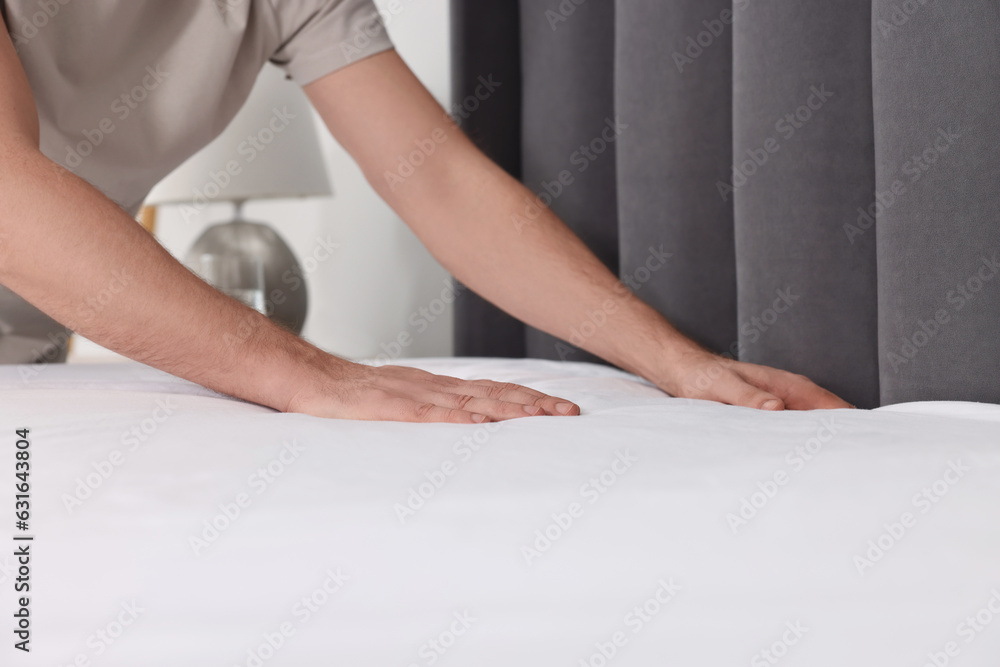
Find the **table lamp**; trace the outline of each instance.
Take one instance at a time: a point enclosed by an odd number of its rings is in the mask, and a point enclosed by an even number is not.
[[[199,237],[185,256],[185,264],[217,287],[261,311],[296,334],[301,334],[307,314],[307,292],[301,267],[285,240],[269,225],[245,219],[242,210],[246,201],[267,198],[288,198],[332,195],[330,180],[321,155],[310,104],[299,86],[285,78],[280,69],[266,64],[242,110],[221,135],[160,182],[147,197],[142,219],[148,230],[154,232],[156,206],[180,204],[182,217],[189,219],[213,202],[232,202],[235,206],[234,219],[212,225]],[[245,266],[257,267],[257,280],[245,270]],[[235,284],[244,279],[256,284]],[[212,275],[206,275],[206,267],[212,268]],[[223,278],[229,281],[224,285],[218,281]]]

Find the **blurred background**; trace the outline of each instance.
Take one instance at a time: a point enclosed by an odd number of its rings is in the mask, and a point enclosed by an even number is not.
[[[308,264],[315,269],[308,272],[309,310],[303,336],[328,351],[349,358],[447,356],[452,353],[452,314],[450,304],[440,316],[423,317],[418,312],[434,302],[437,307],[450,279],[400,219],[378,198],[348,154],[331,138],[316,115],[314,120],[334,192],[333,198],[249,201],[244,209],[247,219],[267,221],[283,236],[302,263],[329,240],[338,245],[331,259]],[[396,10],[387,26],[400,55],[443,106],[450,100],[450,53],[448,0],[375,0],[388,13],[390,4]],[[157,239],[179,259],[210,224],[230,219],[234,210],[232,204],[216,203],[185,217],[177,206],[160,206],[156,228]],[[76,336],[70,362],[112,361],[117,355]],[[430,323],[422,333],[410,320],[415,314]],[[401,348],[393,346],[403,332],[409,334],[410,345]]]

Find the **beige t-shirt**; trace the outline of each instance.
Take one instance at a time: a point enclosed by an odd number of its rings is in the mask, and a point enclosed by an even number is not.
[[[372,0],[0,0],[0,9],[30,83],[39,110],[42,152],[95,186],[133,215],[152,187],[177,166],[221,133],[243,105],[265,61],[275,62],[300,84],[307,84],[339,68],[392,46]]]

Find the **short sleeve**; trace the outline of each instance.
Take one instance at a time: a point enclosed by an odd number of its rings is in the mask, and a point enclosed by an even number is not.
[[[278,48],[270,58],[271,62],[283,68],[291,78],[301,85],[305,85],[347,65],[393,47],[381,17],[372,0],[271,0],[281,42]]]

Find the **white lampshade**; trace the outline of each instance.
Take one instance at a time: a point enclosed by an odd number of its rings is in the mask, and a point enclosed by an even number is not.
[[[189,159],[157,185],[146,199],[146,205],[172,204],[203,201],[240,202],[253,199],[328,196],[332,194],[329,178],[323,161],[308,99],[298,85],[286,79],[283,72],[275,66],[265,65],[245,105],[223,133],[210,144]],[[226,170],[234,161],[238,166],[238,174],[226,173],[231,182],[220,188],[211,176]],[[247,140],[252,136],[263,149],[258,151]],[[252,161],[246,160],[250,150],[257,154]],[[283,114],[286,110],[294,118],[286,119]],[[271,128],[281,128],[278,133]]]

